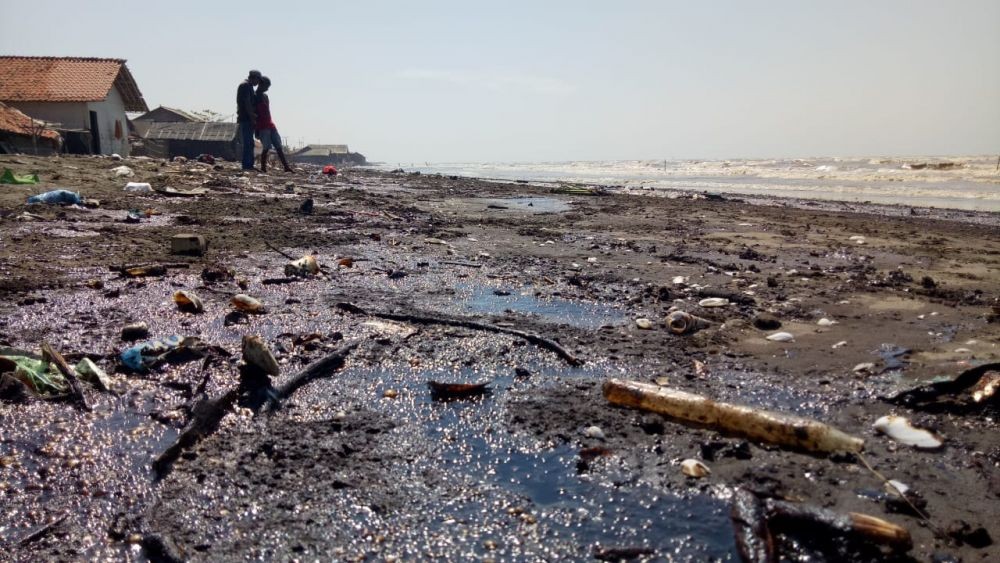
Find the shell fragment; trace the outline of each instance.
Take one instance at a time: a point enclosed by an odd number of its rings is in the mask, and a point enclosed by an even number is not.
[[[699,478],[705,477],[711,473],[711,469],[699,460],[691,459],[686,459],[681,462],[681,469],[683,474],[690,477]]]
[[[943,444],[942,440],[927,430],[916,428],[904,417],[892,415],[880,417],[874,424],[874,428],[894,440],[903,444],[913,446],[919,449],[939,449]]]
[[[729,300],[724,298],[714,297],[709,297],[711,298],[706,298],[699,301],[698,305],[705,308],[722,307],[729,305]]]
[[[785,332],[777,332],[766,337],[767,340],[778,342],[789,342],[794,341],[794,337],[791,333]]]

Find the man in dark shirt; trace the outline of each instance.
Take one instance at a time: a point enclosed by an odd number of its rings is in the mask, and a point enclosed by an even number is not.
[[[251,70],[247,79],[240,83],[237,92],[237,121],[240,131],[242,146],[242,169],[247,170],[254,169],[254,133],[257,117],[255,107],[255,97],[253,88],[259,83],[262,75],[259,70]]]

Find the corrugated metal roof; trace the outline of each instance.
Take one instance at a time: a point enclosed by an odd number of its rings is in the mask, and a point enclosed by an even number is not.
[[[156,118],[163,112],[167,112],[173,114],[182,118],[183,120],[191,122],[199,122],[203,120],[186,111],[161,105],[154,109],[133,119],[133,121],[156,121]]]
[[[186,140],[209,141],[232,141],[237,137],[238,127],[237,123],[217,122],[171,122],[167,123],[152,122],[144,138],[151,140]]]
[[[87,102],[104,100],[113,86],[118,88],[127,111],[148,111],[145,101],[123,59],[0,56],[0,101],[13,102]]]
[[[335,154],[349,154],[348,145],[309,145],[292,154],[295,156],[316,156],[320,157],[329,156]]]
[[[9,132],[31,137],[33,122],[31,118],[17,109],[0,102],[0,131]],[[61,137],[56,131],[48,129],[43,129],[38,133],[40,137],[55,140]],[[34,120],[36,127],[40,122]]]

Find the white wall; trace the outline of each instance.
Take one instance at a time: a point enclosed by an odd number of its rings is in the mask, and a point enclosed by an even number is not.
[[[126,157],[129,153],[128,132],[124,103],[117,89],[112,87],[105,100],[98,102],[9,102],[8,104],[35,118],[60,124],[68,128],[85,129],[89,130],[91,126],[89,111],[95,111],[97,115],[101,153],[106,154],[116,153]],[[114,137],[116,121],[120,122],[122,134],[120,140]]]

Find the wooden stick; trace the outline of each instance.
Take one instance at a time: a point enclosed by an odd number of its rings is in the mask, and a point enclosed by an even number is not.
[[[51,522],[41,527],[37,530],[29,534],[17,542],[18,546],[23,547],[31,543],[40,539],[52,531],[57,526],[68,518],[68,514],[64,514]]]
[[[452,265],[468,267],[473,268],[481,268],[483,264],[478,264],[466,262],[452,261],[441,261],[440,264],[447,265]]]
[[[583,365],[584,361],[576,357],[555,341],[532,333],[464,319],[453,319],[405,314],[370,312],[350,303],[339,303],[335,305],[342,310],[352,313],[371,316],[384,319],[415,324],[432,325],[442,325],[512,335],[523,339],[531,343],[554,352],[572,366],[578,366]]]
[[[296,258],[286,253],[272,245],[266,241],[264,243],[267,247],[276,252],[284,257],[289,260],[295,260]]]
[[[343,367],[348,355],[359,346],[359,343],[353,343],[344,346],[324,357],[310,364],[290,379],[286,383],[276,390],[279,399],[287,398],[298,389],[314,380],[330,376]]]
[[[53,363],[66,379],[77,404],[85,411],[91,411],[93,410],[86,397],[74,370],[59,353],[52,348],[47,342],[42,342],[41,347],[44,361]]]

